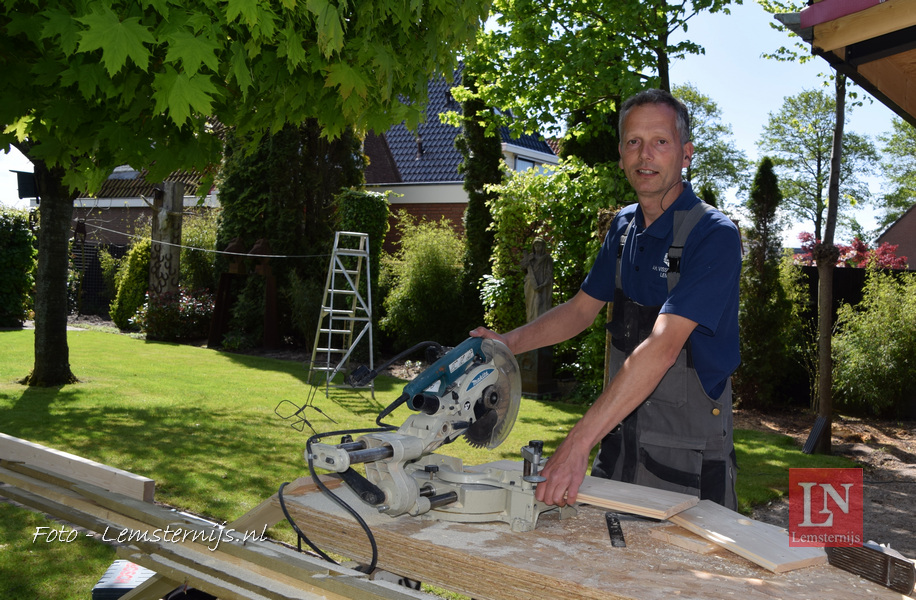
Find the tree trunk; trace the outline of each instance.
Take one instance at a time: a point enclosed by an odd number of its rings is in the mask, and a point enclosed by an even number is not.
[[[38,237],[39,246],[36,277],[34,367],[26,382],[31,386],[54,386],[77,382],[70,368],[67,335],[69,249],[74,195],[63,182],[64,171],[60,168],[48,169],[43,161],[33,160],[39,203],[40,227]]]
[[[817,405],[818,415],[826,420],[826,425],[814,448],[815,453],[828,454],[832,453],[832,418],[833,414],[832,381],[833,279],[835,265],[840,253],[834,244],[834,236],[836,225],[838,208],[840,167],[842,162],[842,143],[844,131],[845,111],[845,76],[837,73],[835,82],[836,102],[836,115],[828,187],[828,206],[824,237],[815,249],[814,255],[819,274],[818,297],[818,366]]]

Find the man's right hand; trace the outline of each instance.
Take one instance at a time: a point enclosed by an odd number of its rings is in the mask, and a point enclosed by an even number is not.
[[[509,336],[497,333],[482,326],[480,326],[469,332],[469,336],[474,337],[497,340],[501,342],[507,346],[512,353],[517,354],[516,350],[512,347]]]

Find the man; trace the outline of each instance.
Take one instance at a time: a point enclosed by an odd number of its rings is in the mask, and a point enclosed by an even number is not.
[[[686,107],[667,92],[649,89],[625,101],[620,112],[620,165],[637,194],[638,203],[623,208],[615,219],[595,263],[577,295],[519,329],[500,335],[481,327],[470,335],[500,339],[516,354],[569,339],[589,327],[607,302],[613,301],[611,379],[599,397],[561,443],[541,473],[547,479],[536,487],[536,499],[556,506],[574,502],[585,475],[590,452],[600,441],[601,449],[592,468],[593,475],[697,495],[735,509],[737,504],[734,487],[736,467],[733,448],[730,375],[738,365],[738,285],[741,263],[739,234],[734,224],[722,214],[701,203],[680,173],[690,162],[694,147],[689,140],[689,119]]]

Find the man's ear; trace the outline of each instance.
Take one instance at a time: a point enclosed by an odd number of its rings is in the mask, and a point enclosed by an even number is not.
[[[689,167],[694,153],[694,146],[692,142],[688,142],[688,143],[684,145],[684,163],[683,167]]]

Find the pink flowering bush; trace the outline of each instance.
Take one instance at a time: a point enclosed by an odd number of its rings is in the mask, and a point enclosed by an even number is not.
[[[208,290],[189,291],[182,288],[177,294],[173,293],[161,294],[153,296],[147,295],[144,303],[130,322],[138,327],[147,335],[147,339],[172,341],[207,338],[215,304],[213,296]]]
[[[877,249],[872,249],[856,236],[849,245],[835,244],[840,253],[836,266],[840,267],[861,268],[871,267],[881,269],[907,269],[907,257],[896,256],[898,246],[884,242]],[[801,253],[795,254],[794,259],[795,264],[806,266],[815,266],[813,255],[813,249],[819,241],[809,232],[801,232],[798,237],[801,242]]]

